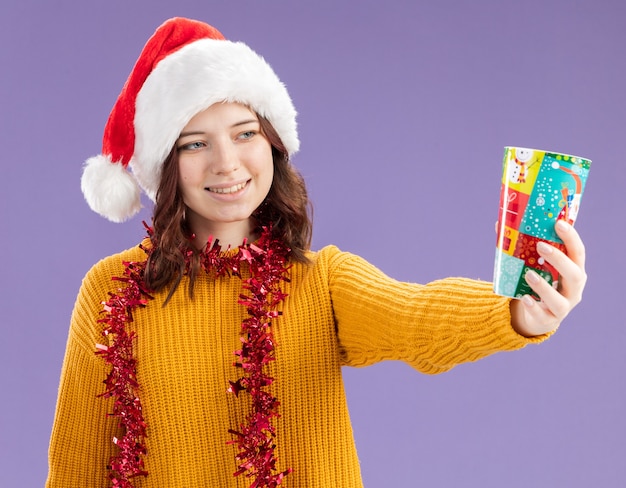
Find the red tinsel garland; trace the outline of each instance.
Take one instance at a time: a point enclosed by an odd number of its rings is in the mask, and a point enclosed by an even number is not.
[[[136,336],[134,332],[127,333],[126,325],[133,321],[132,312],[136,307],[145,306],[151,297],[142,281],[146,262],[139,263],[125,262],[124,276],[112,278],[126,283],[126,288],[120,288],[116,294],[111,293],[108,301],[103,303],[105,315],[99,322],[105,324],[103,335],[110,340],[110,345],[97,344],[97,353],[112,367],[105,381],[106,390],[100,397],[114,397],[113,412],[108,415],[118,419],[118,424],[124,433],[121,439],[114,437],[112,442],[119,447],[118,453],[111,458],[109,467],[110,471],[109,477],[113,487],[132,488],[131,478],[147,475],[142,457],[146,452],[144,440],[146,433],[146,426],[142,412],[141,402],[137,394],[139,387],[136,375],[136,360],[133,355],[133,342]]]
[[[272,419],[278,417],[279,400],[267,390],[275,379],[267,375],[265,366],[275,360],[274,353],[275,344],[270,324],[272,319],[282,314],[276,308],[288,296],[280,290],[281,281],[289,281],[287,274],[289,249],[280,241],[271,237],[271,230],[265,227],[256,245],[244,242],[235,255],[223,254],[218,242],[209,241],[201,257],[201,265],[204,271],[215,276],[233,275],[241,278],[241,264],[247,263],[251,276],[243,281],[243,289],[248,293],[240,295],[238,303],[246,307],[249,316],[242,323],[242,348],[234,352],[238,360],[233,364],[242,370],[242,376],[235,381],[231,381],[227,391],[237,396],[244,390],[252,397],[252,408],[239,430],[228,429],[236,438],[228,443],[238,445],[239,453],[235,456],[239,466],[234,476],[244,474],[254,480],[249,488],[276,488],[292,468],[276,473],[275,430]],[[106,391],[99,396],[115,398],[112,416],[116,418],[125,435],[112,440],[119,450],[110,460],[110,479],[113,487],[132,488],[132,478],[147,475],[144,466],[146,427],[138,394],[139,386],[136,375],[137,363],[133,355],[133,343],[137,335],[125,329],[133,319],[133,309],[145,306],[152,297],[142,281],[147,262],[125,262],[124,276],[113,278],[126,284],[103,303],[105,316],[99,322],[105,324],[103,333],[110,345],[97,344],[97,353],[112,367],[105,381]],[[150,249],[143,249],[149,255]]]

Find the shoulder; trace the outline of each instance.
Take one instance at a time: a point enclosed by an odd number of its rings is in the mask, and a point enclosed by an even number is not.
[[[347,273],[351,273],[353,269],[357,269],[366,268],[370,271],[376,268],[369,263],[364,259],[358,255],[348,252],[340,250],[336,245],[329,245],[318,251],[311,251],[307,256],[310,260],[312,266],[330,277]]]
[[[309,251],[307,254],[307,258],[309,259],[309,263],[308,267],[319,270],[322,270],[327,273],[333,271],[340,263],[354,255],[340,250],[336,245],[328,245],[317,251]]]
[[[70,329],[70,338],[87,351],[91,351],[95,343],[101,339],[101,331],[97,323],[103,308],[103,304],[108,298],[110,293],[114,293],[120,286],[120,282],[113,278],[124,276],[125,262],[140,262],[146,260],[146,253],[138,246],[125,250],[102,259],[92,266],[83,279],[74,306]]]
[[[317,251],[308,251],[307,256],[314,266],[322,266],[335,265],[337,262],[356,257],[358,256],[342,251],[336,245],[328,245]]]
[[[141,245],[145,245],[150,241],[144,240],[141,244],[106,257],[94,264],[84,277],[83,282],[83,288],[86,287],[108,288],[113,278],[124,275],[125,263],[132,262],[142,262],[146,260],[146,252],[142,249]]]

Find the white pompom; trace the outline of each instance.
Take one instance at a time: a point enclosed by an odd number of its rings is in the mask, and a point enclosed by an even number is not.
[[[92,210],[111,221],[117,223],[125,221],[138,213],[141,207],[140,190],[135,178],[119,163],[112,163],[109,157],[99,155],[90,158],[86,161],[81,180],[81,189],[86,200]]]

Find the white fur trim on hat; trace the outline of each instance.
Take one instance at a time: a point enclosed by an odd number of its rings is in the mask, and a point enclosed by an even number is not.
[[[135,215],[141,209],[140,190],[135,179],[122,164],[113,164],[109,157],[99,155],[88,159],[85,164],[81,180],[81,188],[85,198],[92,210],[113,222],[120,223]]]
[[[243,43],[212,39],[200,39],[185,46],[161,60],[147,78],[137,96],[134,124],[136,140],[133,157],[129,164],[139,184],[154,201],[159,184],[162,165],[179,136],[181,131],[193,116],[217,102],[238,102],[248,106],[271,123],[291,156],[299,149],[296,119],[296,111],[285,87],[265,60]]]

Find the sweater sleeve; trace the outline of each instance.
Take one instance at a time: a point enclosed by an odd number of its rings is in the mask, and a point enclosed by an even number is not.
[[[329,285],[342,357],[345,365],[365,366],[384,360],[402,360],[421,372],[432,374],[444,372],[463,362],[475,361],[496,352],[519,349],[530,343],[537,343],[546,339],[547,335],[529,338],[517,334],[510,324],[509,299],[493,294],[491,283],[461,278],[449,278],[424,285],[400,282],[392,279],[362,258],[336,250],[329,261]]]
[[[108,372],[105,362],[95,354],[95,345],[104,341],[98,320],[101,316],[102,302],[106,300],[108,291],[116,288],[110,277],[122,274],[121,261],[118,254],[117,259],[107,258],[92,268],[83,280],[72,315],[61,376],[55,416],[49,449],[49,471],[46,487],[50,488],[75,486],[104,487],[109,485],[106,467],[114,450],[113,437],[118,434],[115,420],[107,415],[114,409],[112,399],[106,399],[98,396],[105,391],[104,381]]]

